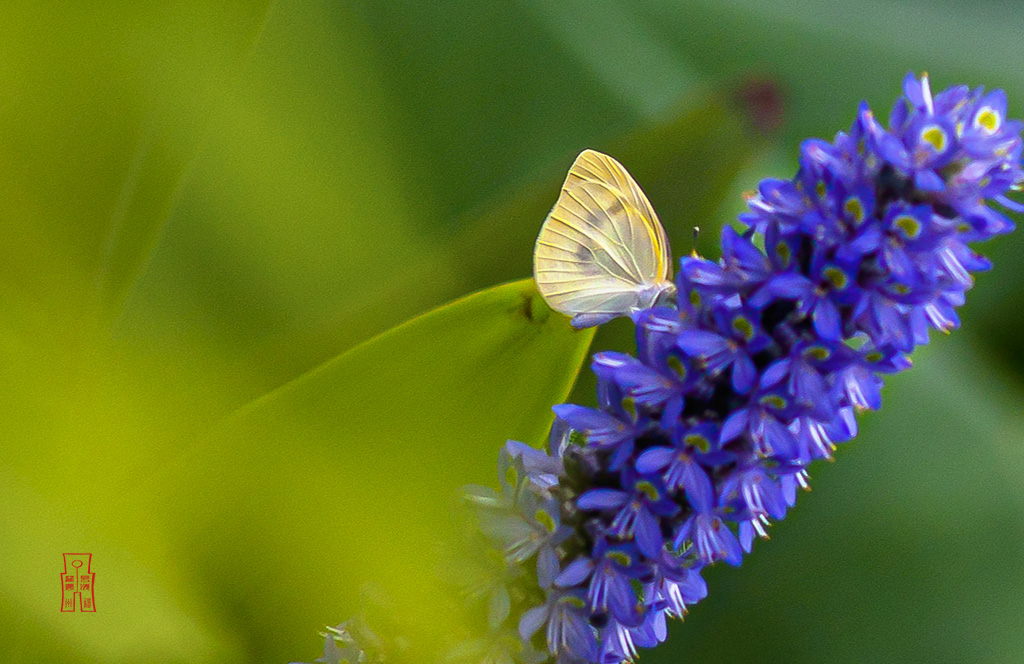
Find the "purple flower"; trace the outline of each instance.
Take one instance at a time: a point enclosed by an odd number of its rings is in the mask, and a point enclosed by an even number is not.
[[[719,435],[712,425],[706,423],[687,430],[677,427],[674,439],[675,444],[671,446],[656,446],[650,447],[640,454],[636,461],[636,469],[643,474],[658,474],[663,480],[668,490],[684,492],[691,506],[713,503],[713,485],[706,469],[701,465],[700,460],[708,461],[710,457],[705,454],[717,441]]]
[[[625,490],[602,488],[588,490],[577,499],[576,507],[583,511],[614,511],[608,531],[610,535],[622,539],[633,538],[642,552],[650,558],[657,557],[664,543],[660,519],[674,516],[681,508],[670,498],[662,480],[656,476],[639,474],[627,467],[623,472],[622,485]]]
[[[525,611],[519,622],[519,634],[528,643],[535,633],[546,626],[545,636],[549,652],[556,657],[558,664],[574,664],[598,661],[599,646],[596,631],[590,623],[590,612],[581,591],[577,589],[563,590],[554,588],[549,594],[544,605]]]

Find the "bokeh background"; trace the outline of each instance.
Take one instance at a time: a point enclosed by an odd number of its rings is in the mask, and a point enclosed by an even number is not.
[[[431,581],[448,524],[449,497],[465,482],[492,483],[498,446],[509,436],[540,444],[554,403],[566,399],[591,337],[571,331],[518,284],[480,295],[387,333],[402,322],[473,291],[529,276],[533,239],[573,157],[586,146],[613,153],[643,185],[669,231],[676,256],[691,251],[695,224],[700,252],[715,257],[719,227],[734,218],[761,177],[791,177],[802,138],[830,136],[849,125],[862,98],[885,116],[906,71],[929,72],[936,89],[959,82],[1006,89],[1014,114],[1024,116],[1024,14],[1015,0],[820,2],[816,0],[545,0],[471,1],[286,0],[156,3],[14,0],[0,4],[0,658],[4,662],[283,662],[317,657],[322,627],[356,612],[366,581],[391,589],[394,615],[408,613],[426,638],[459,626]],[[707,573],[711,593],[645,662],[1012,662],[1024,659],[1024,343],[1024,236],[1017,234],[985,248],[995,261],[962,311],[965,328],[918,351],[915,370],[889,381],[883,411],[865,416],[861,436],[812,472],[813,490],[739,569],[717,567]],[[97,608],[93,614],[59,612],[61,552],[93,552]],[[593,349],[629,348],[629,325],[618,321],[597,332]],[[584,367],[571,399],[589,403],[592,381]]]

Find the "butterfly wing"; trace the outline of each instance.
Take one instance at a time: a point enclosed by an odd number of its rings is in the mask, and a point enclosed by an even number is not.
[[[664,230],[646,196],[625,169],[611,157],[588,149],[579,155],[570,170],[557,202],[543,224],[535,246],[534,275],[539,291],[552,308],[591,325],[627,313],[638,306],[649,306],[660,291],[671,288],[669,247]]]
[[[608,155],[589,149],[583,151],[574,162],[563,185],[562,191],[583,182],[597,182],[605,185],[614,192],[623,202],[628,210],[638,215],[630,218],[634,225],[640,225],[650,237],[651,245],[651,252],[645,255],[655,259],[656,264],[647,266],[650,271],[645,273],[651,281],[669,279],[671,275],[671,259],[668,241],[664,229],[648,199],[634,179],[618,161]]]

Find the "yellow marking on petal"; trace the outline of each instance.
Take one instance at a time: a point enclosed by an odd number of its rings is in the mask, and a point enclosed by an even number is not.
[[[915,218],[909,215],[898,215],[893,221],[894,226],[899,229],[906,238],[911,239],[917,238],[920,234],[922,227],[921,223]]]
[[[698,434],[690,434],[685,436],[683,440],[684,444],[698,449],[705,454],[710,449],[711,445],[710,441],[705,436]]]
[[[554,519],[545,510],[537,510],[534,516],[535,520],[539,523],[549,532],[554,532],[556,525]]]
[[[776,246],[775,252],[783,266],[788,266],[792,257],[791,254],[790,247],[785,242],[779,242]]]
[[[648,499],[652,501],[657,501],[660,497],[659,493],[654,485],[647,481],[640,481],[635,484],[635,488],[647,496]]]
[[[921,139],[930,144],[938,154],[946,150],[947,140],[947,136],[945,131],[940,127],[936,125],[930,125],[921,131]]]
[[[836,289],[841,290],[845,288],[848,284],[848,279],[845,273],[840,269],[833,267],[829,267],[824,270],[824,275],[828,280]]]
[[[733,330],[741,334],[748,341],[754,336],[754,328],[750,321],[743,317],[735,317],[732,322],[732,326]]]
[[[829,358],[831,354],[827,348],[822,346],[809,346],[804,352],[804,356],[820,361],[823,361]]]
[[[986,106],[978,113],[975,119],[975,126],[983,128],[989,134],[995,133],[998,129],[1001,123],[1001,119],[999,114],[996,110]]]
[[[855,223],[859,225],[864,220],[865,212],[863,204],[858,197],[849,197],[844,204],[844,209],[851,217]]]
[[[610,551],[605,554],[606,558],[614,561],[625,567],[631,565],[631,557],[624,553],[619,551]]]
[[[682,361],[677,356],[669,356],[666,361],[670,369],[681,379],[685,379],[687,374],[686,368]]]
[[[584,608],[586,604],[584,600],[574,595],[564,595],[559,599],[559,603],[568,604],[575,608],[580,609]]]

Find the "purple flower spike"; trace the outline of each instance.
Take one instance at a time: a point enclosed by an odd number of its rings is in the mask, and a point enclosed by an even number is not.
[[[773,521],[784,518],[807,479],[806,466],[816,459],[832,458],[837,445],[856,435],[856,411],[880,408],[883,376],[910,367],[908,354],[935,329],[946,331],[959,325],[956,312],[977,273],[990,265],[967,245],[1013,229],[1001,209],[1024,210],[1005,194],[1022,183],[1020,122],[1007,119],[1005,94],[955,87],[933,95],[928,79],[908,75],[887,127],[863,104],[851,129],[829,142],[815,139],[803,143],[799,173],[791,180],[765,180],[741,217],[747,230],[723,229],[721,261],[683,257],[677,277],[678,304],[635,312],[638,357],[609,352],[595,354],[593,368],[599,379],[599,411],[563,404],[555,409],[561,423],[582,435],[563,450],[565,473],[550,493],[562,507],[561,522],[577,530],[558,547],[560,569],[548,598],[586,589],[587,639],[563,615],[547,648],[561,662],[613,664],[632,660],[637,648],[651,647],[665,639],[665,617],[680,616],[707,592],[699,570],[720,560],[736,566]],[[581,647],[569,656],[566,645],[575,640]],[[540,606],[526,615],[551,615]]]

